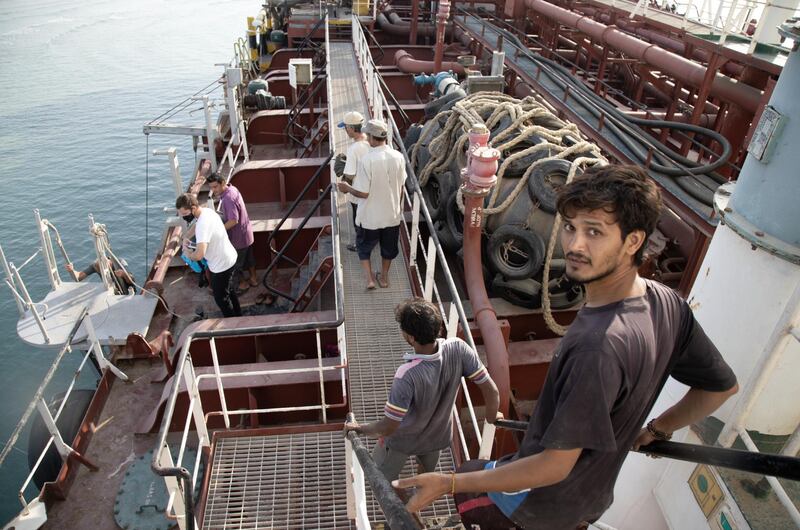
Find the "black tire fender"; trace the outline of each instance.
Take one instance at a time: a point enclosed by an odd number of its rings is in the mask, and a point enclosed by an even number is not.
[[[418,141],[422,131],[423,127],[418,124],[412,124],[408,129],[404,138],[403,141],[406,150],[410,150],[414,144]]]
[[[461,244],[454,238],[445,220],[440,220],[434,222],[434,227],[441,246],[445,251],[453,253],[457,251],[461,248]]]
[[[489,262],[494,271],[499,273],[509,279],[517,280],[531,277],[541,270],[546,252],[545,243],[539,235],[514,225],[503,225],[494,232],[489,239],[487,251]],[[509,251],[509,242],[515,249],[513,253]]]
[[[556,213],[556,200],[558,191],[565,183],[572,165],[570,161],[562,159],[554,159],[543,162],[534,169],[530,175],[528,181],[528,188],[531,199],[538,202],[542,210],[552,214]]]
[[[64,442],[71,445],[94,395],[96,391],[87,389],[72,391],[67,399],[67,403],[56,423]],[[46,482],[52,482],[56,480],[62,466],[62,460],[56,449],[55,445],[51,444],[33,477],[34,482],[40,490]],[[29,469],[32,469],[49,439],[50,434],[41,416],[37,413],[32,422],[28,444],[28,461]],[[63,399],[63,393],[53,397],[48,407],[54,417]]]
[[[442,219],[449,198],[452,192],[451,187],[452,178],[450,172],[446,172],[441,174],[431,174],[426,184],[422,189],[423,194],[432,220]]]
[[[463,246],[463,228],[464,218],[463,213],[459,210],[457,202],[457,192],[453,192],[450,196],[446,204],[445,219],[446,217],[446,225],[449,230],[453,240],[457,242],[459,248]]]

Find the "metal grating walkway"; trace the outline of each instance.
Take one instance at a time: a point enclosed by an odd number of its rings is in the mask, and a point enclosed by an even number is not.
[[[366,291],[366,282],[357,254],[344,249],[346,244],[355,241],[352,211],[346,196],[340,195],[338,208],[340,232],[341,258],[344,275],[345,317],[346,344],[348,355],[351,410],[360,423],[379,419],[382,414],[395,371],[402,362],[402,354],[409,351],[410,347],[403,339],[394,318],[394,307],[412,295],[402,253],[394,262],[390,271],[389,288]],[[370,113],[360,80],[361,76],[352,43],[330,42],[330,66],[331,99],[329,115],[335,123],[339,123],[347,112],[355,110],[368,117]],[[449,496],[440,500],[423,512],[423,517],[446,518],[456,513]],[[345,152],[350,142],[344,129],[332,128],[336,153]],[[374,522],[384,521],[379,505],[372,499],[368,489],[370,521]],[[446,449],[440,459],[439,470],[448,471],[453,469],[452,454]],[[373,270],[380,270],[380,257],[377,248],[372,255]],[[411,476],[414,466],[407,464],[401,476]],[[374,439],[365,439],[370,450],[374,444]]]
[[[342,434],[334,432],[219,438],[216,444],[203,525],[203,529],[332,529],[355,528],[347,516],[345,448]]]

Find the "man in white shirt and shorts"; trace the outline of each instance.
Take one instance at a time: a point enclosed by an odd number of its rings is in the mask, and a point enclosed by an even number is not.
[[[177,198],[176,205],[180,215],[189,223],[196,218],[195,230],[196,250],[192,251],[189,247],[189,241],[185,240],[183,244],[183,255],[194,261],[199,261],[205,258],[211,273],[211,285],[215,301],[225,317],[241,316],[242,312],[239,303],[233,278],[237,259],[237,252],[230,242],[224,225],[219,215],[213,210],[199,206],[197,198],[193,194],[184,193]]]
[[[392,260],[399,254],[398,242],[400,226],[402,219],[402,192],[406,176],[404,156],[387,145],[388,127],[382,120],[369,120],[363,130],[368,137],[371,148],[361,159],[352,186],[344,182],[339,183],[339,190],[364,200],[357,208],[356,224],[361,228],[357,234],[357,251],[367,278],[367,289],[374,289],[376,280],[383,289],[389,286],[388,275]],[[380,243],[382,262],[381,270],[376,279],[372,271],[370,257],[372,250]]]
[[[370,150],[370,145],[367,140],[367,136],[362,131],[364,119],[362,114],[353,111],[345,114],[343,121],[338,124],[338,128],[343,128],[348,137],[353,140],[352,144],[348,147],[346,154],[346,159],[343,174],[343,178],[345,182],[352,184],[356,176],[358,165],[361,159]],[[351,205],[353,218],[353,223],[357,234],[359,229],[355,222],[357,213],[357,206],[364,200],[352,194],[348,194],[348,200]],[[355,240],[347,245],[347,249],[354,252],[357,250]]]

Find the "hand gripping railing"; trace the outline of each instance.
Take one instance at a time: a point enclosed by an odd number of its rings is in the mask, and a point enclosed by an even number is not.
[[[353,474],[357,475],[356,480],[361,483],[366,479],[383,513],[390,528],[402,530],[416,530],[420,527],[405,507],[404,503],[396,494],[394,489],[375,463],[366,447],[354,431],[349,431],[346,436],[348,447],[356,456],[359,465],[353,465]],[[357,528],[368,527],[368,521],[364,521],[366,515],[363,511],[356,516]],[[356,420],[351,412],[347,417],[348,423]],[[362,504],[363,499],[357,499],[357,504]]]
[[[797,481],[800,481],[800,458],[783,455],[766,454],[755,452],[718,447],[667,441],[654,441],[635,450],[640,453],[690,462],[727,468]],[[507,420],[497,420],[494,426],[507,429],[524,432],[528,427],[528,422]]]
[[[435,301],[446,321],[448,337],[456,336],[459,324],[465,341],[475,350],[475,345],[463,306],[427,206],[423,198],[419,183],[405,148],[398,128],[384,94],[380,87],[379,74],[376,68],[363,30],[357,17],[352,17],[352,37],[357,59],[361,68],[367,90],[367,99],[374,118],[382,119],[389,125],[396,149],[403,154],[406,161],[407,180],[403,190],[405,205],[411,208],[412,219],[410,232],[406,223],[402,224],[411,247],[409,259],[409,263],[413,267],[426,299],[430,301]],[[475,438],[480,446],[483,440],[481,432],[464,379],[461,382],[463,396],[466,402]],[[470,457],[460,420],[454,407],[455,425],[465,459]],[[448,290],[442,294],[434,281],[437,261],[441,264],[440,268]],[[427,241],[423,239],[419,226],[421,219],[426,223],[430,235]],[[420,246],[424,265],[425,278],[422,277],[417,255]],[[445,309],[444,293],[450,296],[449,310]]]

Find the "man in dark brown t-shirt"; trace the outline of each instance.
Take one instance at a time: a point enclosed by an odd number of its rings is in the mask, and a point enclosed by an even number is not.
[[[427,474],[397,482],[398,487],[419,486],[408,507],[415,512],[448,491],[455,494],[464,525],[479,524],[481,529],[522,527],[527,529],[572,530],[583,521],[594,521],[611,505],[615,480],[630,448],[658,439],[668,439],[673,432],[710,414],[738,389],[735,376],[694,318],[688,305],[672,289],[637,276],[646,240],[655,228],[661,206],[658,190],[641,169],[633,166],[609,166],[589,169],[561,191],[557,205],[563,220],[561,240],[567,263],[567,275],[586,287],[586,302],[557,348],[541,394],[519,451],[496,462],[469,461],[455,475]],[[691,388],[677,404],[641,429],[668,374]]]

